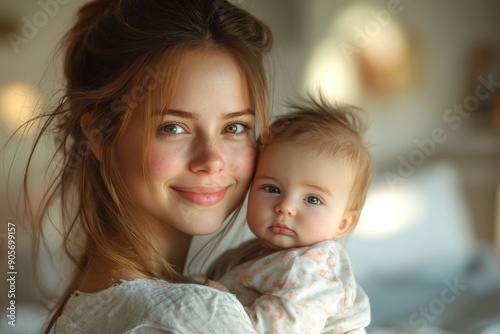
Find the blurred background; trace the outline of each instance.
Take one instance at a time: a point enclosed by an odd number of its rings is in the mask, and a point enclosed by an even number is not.
[[[314,94],[321,91],[327,98],[359,106],[366,111],[370,126],[366,136],[375,161],[375,176],[358,228],[345,240],[359,282],[371,298],[373,321],[367,333],[500,333],[500,19],[500,1],[433,0],[234,0],[270,25],[276,39],[269,64],[274,115],[285,111],[285,103],[307,92]],[[76,10],[86,1],[78,0],[0,0],[0,143],[2,147],[16,127],[29,117],[63,85],[54,51],[58,42],[72,21]],[[17,320],[15,328],[7,325],[5,310],[8,304],[6,279],[1,279],[0,304],[2,312],[0,332],[35,333],[43,322],[44,312],[39,303],[40,296],[33,279],[29,240],[16,220],[16,198],[20,190],[22,166],[28,148],[16,134],[1,154],[0,177],[0,266],[7,274],[7,222],[16,222],[17,269],[16,286]],[[42,277],[53,291],[60,285],[56,267],[48,266]],[[35,169],[46,161],[48,155],[38,151]],[[34,180],[34,187],[44,181]]]

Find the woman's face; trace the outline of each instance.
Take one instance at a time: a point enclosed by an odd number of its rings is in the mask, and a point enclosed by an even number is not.
[[[254,168],[255,157],[254,114],[246,81],[237,64],[230,55],[214,50],[193,50],[185,54],[179,64],[179,77],[176,90],[168,110],[158,110],[153,123],[159,120],[151,145],[150,160],[147,165],[148,183],[143,175],[142,161],[144,133],[139,109],[134,110],[126,127],[118,139],[119,151],[119,167],[127,190],[140,211],[138,220],[141,224],[151,222],[169,230],[191,235],[199,235],[213,233],[244,199]]]

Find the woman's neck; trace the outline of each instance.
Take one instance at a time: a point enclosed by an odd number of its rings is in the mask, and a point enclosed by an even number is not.
[[[120,264],[102,255],[92,256],[85,268],[79,285],[77,289],[83,292],[99,292],[123,280],[127,280],[139,278],[149,278],[143,272],[124,267]],[[176,231],[167,231],[163,228],[151,234],[149,239],[151,243],[173,269],[180,275],[182,275],[192,238],[192,236]],[[150,263],[157,263],[158,268],[154,268],[158,272],[162,272],[161,264],[154,260]]]
[[[169,264],[180,274],[183,272],[193,236],[179,231],[165,224],[154,224],[150,230],[151,234],[150,242]]]
[[[182,274],[184,270],[186,262],[187,257],[191,243],[193,237],[189,235],[184,234],[180,234],[176,235],[169,234],[169,238],[162,239],[162,242],[157,244],[157,248],[163,256],[166,261],[180,274]]]

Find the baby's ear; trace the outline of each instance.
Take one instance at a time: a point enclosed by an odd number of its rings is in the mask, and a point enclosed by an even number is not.
[[[90,144],[91,149],[96,158],[100,161],[102,161],[102,146],[101,134],[96,130],[91,128],[92,122],[92,118],[91,114],[87,112],[88,113],[84,113],[80,119],[80,126],[82,130]]]
[[[358,219],[359,213],[357,210],[353,210],[345,213],[338,227],[335,237],[338,238],[344,237],[346,235],[353,229]]]

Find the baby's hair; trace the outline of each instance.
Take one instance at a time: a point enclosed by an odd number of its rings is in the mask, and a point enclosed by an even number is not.
[[[353,185],[346,211],[352,210],[361,212],[371,180],[372,170],[372,160],[367,147],[363,140],[363,135],[366,129],[366,125],[361,110],[351,105],[327,102],[322,96],[316,98],[309,96],[297,102],[289,104],[291,111],[277,117],[271,124],[269,138],[260,149],[265,149],[266,144],[285,142],[308,148],[315,151],[319,154],[342,159],[352,167],[352,175]]]

